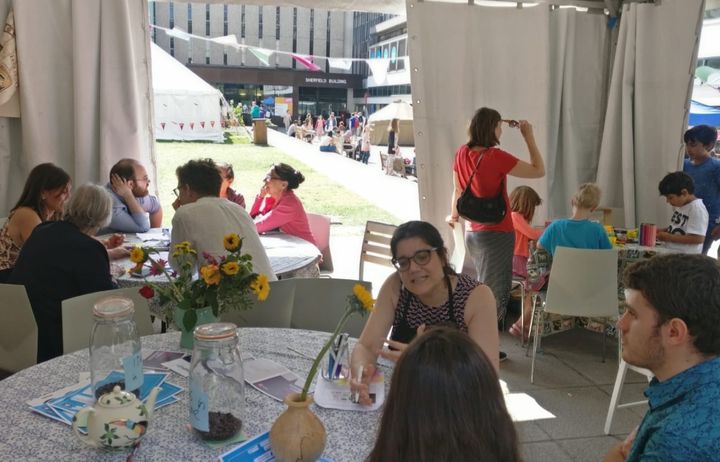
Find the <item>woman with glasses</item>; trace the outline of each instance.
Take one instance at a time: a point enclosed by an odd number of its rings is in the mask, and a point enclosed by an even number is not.
[[[515,237],[507,191],[507,175],[523,178],[539,178],[545,175],[544,163],[534,137],[532,125],[526,120],[503,120],[497,110],[483,107],[476,111],[469,127],[469,140],[456,151],[453,169],[454,188],[451,204],[451,214],[446,218],[450,226],[455,226],[459,218],[457,207],[457,201],[469,183],[472,194],[477,197],[492,198],[502,194],[506,213],[498,223],[477,223],[470,220],[465,239],[467,248],[474,262],[478,280],[491,288],[497,302],[497,321],[504,319],[511,286],[513,256]],[[527,146],[530,160],[526,162],[503,150],[498,147],[503,130],[503,122],[511,128],[518,128]]]
[[[316,245],[314,237],[310,229],[308,219],[302,203],[293,191],[305,180],[303,174],[287,164],[280,163],[272,166],[264,179],[263,185],[252,206],[250,214],[255,223],[258,233],[262,233],[277,230],[290,235],[296,236]]]
[[[411,340],[431,326],[443,325],[451,326],[469,334],[491,360],[496,372],[498,368],[498,350],[499,342],[495,316],[495,300],[490,289],[465,275],[457,274],[449,264],[447,252],[438,230],[430,223],[419,221],[410,221],[399,226],[393,235],[390,245],[393,263],[398,271],[388,277],[380,290],[376,304],[353,351],[351,361],[353,375],[362,367],[362,377],[353,378],[353,387],[359,391],[361,404],[370,404],[368,386],[375,371],[375,366],[378,355],[395,362]],[[390,340],[386,340],[387,334],[391,329]],[[387,342],[389,349],[382,348]]]

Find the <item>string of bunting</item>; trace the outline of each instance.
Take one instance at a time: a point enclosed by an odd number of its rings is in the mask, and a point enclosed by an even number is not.
[[[337,58],[324,56],[301,54],[286,51],[270,49],[239,43],[235,34],[218,37],[205,37],[192,34],[176,27],[167,28],[151,24],[153,28],[164,31],[168,36],[187,41],[192,38],[230,47],[238,51],[245,49],[252,53],[263,65],[269,66],[270,57],[274,54],[291,56],[296,61],[311,71],[321,71],[315,60],[322,59],[327,60],[330,67],[347,71],[351,68],[353,62],[366,62],[376,82],[383,82],[387,74],[389,64],[395,60],[405,60],[405,69],[409,68],[409,56],[404,56],[393,58],[382,57],[378,58]]]

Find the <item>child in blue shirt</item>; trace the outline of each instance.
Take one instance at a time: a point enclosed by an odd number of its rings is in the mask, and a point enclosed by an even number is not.
[[[572,198],[572,216],[568,219],[555,220],[545,229],[538,242],[538,246],[545,249],[553,256],[557,246],[590,249],[610,249],[612,246],[605,230],[600,224],[589,220],[590,216],[599,205],[601,192],[599,187],[593,183],[586,183],[579,186]]]
[[[720,238],[720,229],[716,222],[720,216],[720,160],[712,157],[711,153],[717,140],[717,130],[713,127],[706,125],[697,125],[686,131],[684,135],[687,157],[684,161],[683,171],[692,177],[695,187],[695,195],[703,201],[709,215],[708,223],[702,248],[702,253],[706,254],[714,239]]]
[[[673,172],[665,176],[658,185],[660,195],[665,196],[666,200],[673,208],[673,214],[669,227],[665,230],[657,232],[657,239],[666,243],[666,247],[677,252],[700,254],[708,226],[708,213],[702,201],[694,195],[694,184],[692,178],[684,172]]]

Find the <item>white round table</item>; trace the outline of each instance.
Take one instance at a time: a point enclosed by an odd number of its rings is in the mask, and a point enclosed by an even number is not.
[[[0,452],[5,460],[40,461],[124,461],[130,450],[111,452],[89,447],[75,437],[70,427],[31,412],[26,401],[77,383],[79,373],[88,370],[88,351],[83,350],[30,367],[0,381],[0,406],[5,424],[0,436]],[[231,448],[210,449],[189,428],[187,379],[171,372],[167,380],[186,389],[180,393],[181,401],[157,410],[149,426],[148,433],[133,456],[135,461],[217,460],[217,456]],[[311,360],[289,350],[288,346],[310,357],[315,356],[330,334],[320,332],[288,329],[241,328],[239,332],[241,350],[251,352],[255,358],[268,358],[287,367],[303,378],[311,366]],[[374,444],[381,411],[358,412],[323,409],[313,404],[312,409],[324,424],[328,435],[324,456],[336,462],[364,460]],[[246,385],[246,401],[243,431],[249,437],[268,431],[274,421],[285,409],[285,405]],[[179,351],[179,332],[142,337],[142,350]],[[385,373],[386,394],[392,369],[381,363],[380,368]]]

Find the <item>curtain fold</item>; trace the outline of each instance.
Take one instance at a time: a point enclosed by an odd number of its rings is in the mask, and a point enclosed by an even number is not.
[[[87,182],[106,183],[111,166],[122,157],[133,157],[145,164],[153,180],[155,175],[149,60],[149,42],[147,36],[147,0],[0,0],[0,15],[4,15],[12,4],[15,14],[22,118],[15,123],[7,119],[0,119],[0,216],[5,216],[17,200],[30,168],[42,162],[52,162],[67,170],[76,185]]]
[[[597,177],[598,182],[605,192],[606,203],[613,207],[623,207],[626,226],[636,226],[642,222],[666,224],[672,210],[659,195],[657,185],[666,173],[680,169],[682,165],[682,135],[686,128],[686,118],[704,6],[703,0],[666,0],[657,5],[632,3],[623,7],[619,33],[609,90]]]

